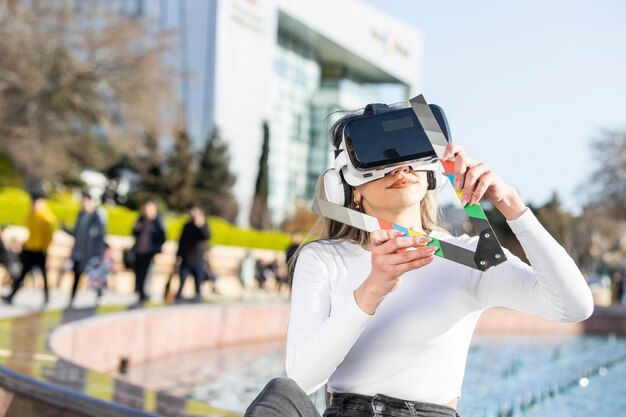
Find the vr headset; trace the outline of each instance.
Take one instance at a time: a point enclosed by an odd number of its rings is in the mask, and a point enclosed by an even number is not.
[[[334,169],[328,170],[324,175],[324,187],[327,201],[346,206],[352,200],[352,188],[383,177],[401,166],[409,166],[416,171],[427,171],[430,190],[441,188],[448,182],[443,176],[441,165],[423,126],[412,108],[391,108],[384,104],[374,103],[366,106],[363,115],[347,122],[343,130],[343,136],[339,149],[335,151]],[[428,105],[447,141],[451,142],[450,130],[443,110],[438,105],[430,104]]]

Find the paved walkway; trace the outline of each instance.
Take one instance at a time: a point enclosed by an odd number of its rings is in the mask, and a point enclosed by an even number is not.
[[[0,319],[22,316],[33,312],[68,309],[69,294],[66,290],[58,288],[51,289],[49,302],[44,306],[43,289],[27,288],[21,288],[16,295],[11,305],[0,301]],[[272,291],[265,291],[254,289],[245,292],[229,290],[219,294],[204,294],[203,301],[211,303],[240,301],[261,303],[289,299],[286,292],[279,293]],[[133,293],[122,291],[106,290],[100,300],[100,306],[131,306],[137,304],[137,296]],[[73,304],[74,309],[92,308],[96,306],[96,295],[94,291],[88,290],[79,290]],[[153,293],[149,304],[156,305],[166,305],[162,294]],[[8,293],[9,288],[5,287],[0,291],[3,295]]]
[[[11,305],[0,301],[0,318],[4,318],[21,316],[26,314],[43,310],[56,310],[68,308],[69,295],[65,290],[53,288],[50,293],[50,300],[48,304],[44,306],[43,293],[42,289],[27,288],[23,288],[18,291]],[[101,298],[101,305],[130,305],[136,302],[136,297],[134,294],[110,291],[106,291]],[[91,291],[79,291],[73,305],[77,308],[85,308],[94,306],[96,299],[95,293]],[[8,288],[4,288],[2,294],[8,293]]]

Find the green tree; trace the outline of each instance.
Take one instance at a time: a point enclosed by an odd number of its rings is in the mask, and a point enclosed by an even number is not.
[[[178,129],[174,137],[174,143],[166,161],[167,171],[164,176],[165,195],[162,195],[168,207],[177,210],[185,210],[194,199],[195,169],[195,160],[193,151],[191,147],[191,141],[184,127]]]
[[[271,224],[268,206],[269,183],[268,168],[269,147],[270,133],[268,124],[264,121],[263,126],[263,136],[262,151],[259,160],[259,168],[255,186],[255,190],[250,215],[250,225],[255,228],[263,230],[271,228]]]
[[[159,146],[159,140],[154,132],[149,131],[144,136],[143,146],[137,158],[133,160],[131,164],[141,177],[144,191],[164,197],[167,193],[166,185],[164,181],[163,166],[164,168],[165,158]]]
[[[4,187],[8,186],[13,187],[22,187],[22,180],[13,163],[9,156],[0,150],[0,187]]]
[[[236,181],[236,177],[230,170],[230,157],[227,144],[222,139],[219,129],[215,127],[207,141],[204,149],[200,157],[195,185],[196,193],[195,191],[196,202],[200,204],[207,214],[221,217],[231,222],[235,222],[239,209],[238,204],[233,195],[232,188]]]

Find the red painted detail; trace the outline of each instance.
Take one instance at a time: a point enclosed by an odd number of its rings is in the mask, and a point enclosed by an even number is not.
[[[385,230],[394,229],[393,224],[389,222],[385,221],[381,219],[378,219],[378,220],[381,230]]]
[[[455,161],[451,160],[440,160],[441,163],[446,173],[450,174],[454,174],[454,169]]]

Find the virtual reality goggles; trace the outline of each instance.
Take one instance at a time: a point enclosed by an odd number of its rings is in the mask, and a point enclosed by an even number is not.
[[[414,170],[434,171],[438,188],[446,183],[438,173],[443,173],[436,154],[423,126],[412,108],[393,109],[384,104],[375,103],[367,106],[362,117],[348,121],[344,127],[341,145],[335,153],[334,168],[350,186],[357,186],[381,178],[401,166],[409,166]],[[430,104],[428,105],[447,141],[450,142],[450,130],[443,110],[438,105]]]

